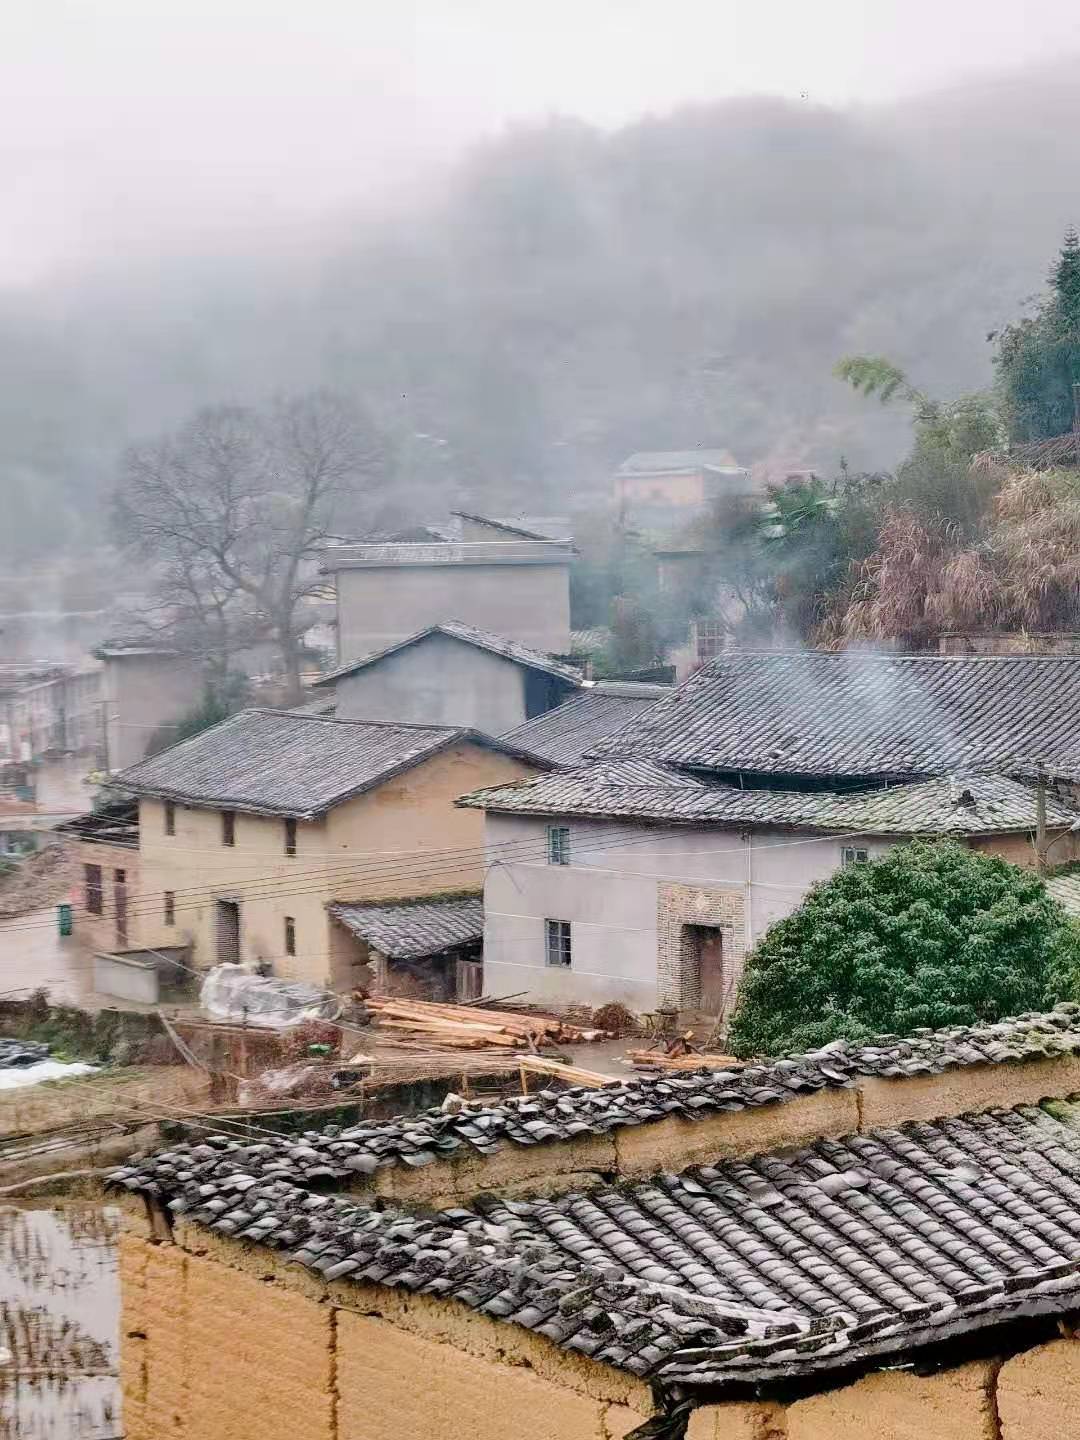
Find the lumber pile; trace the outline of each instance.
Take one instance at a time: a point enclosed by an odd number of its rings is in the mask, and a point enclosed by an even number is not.
[[[604,1037],[604,1032],[582,1029],[554,1016],[496,1010],[375,995],[365,1001],[379,1031],[421,1039],[429,1045],[458,1049],[500,1049],[535,1052],[545,1045],[573,1044]]]
[[[665,1071],[688,1071],[704,1069],[722,1069],[737,1068],[743,1063],[731,1055],[699,1049],[693,1042],[692,1031],[665,1042],[658,1041],[648,1048],[630,1049],[626,1053],[626,1062],[639,1072],[654,1073]]]

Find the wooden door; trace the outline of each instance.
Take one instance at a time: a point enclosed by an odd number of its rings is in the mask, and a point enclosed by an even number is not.
[[[217,903],[217,957],[219,963],[238,963],[240,959],[240,930],[239,903],[220,899]]]
[[[483,962],[458,959],[456,963],[456,999],[458,1003],[479,999],[482,995],[483,977]]]
[[[698,952],[700,983],[700,1008],[710,1015],[719,1015],[723,1012],[727,998],[725,981],[722,931],[718,927],[698,927]]]

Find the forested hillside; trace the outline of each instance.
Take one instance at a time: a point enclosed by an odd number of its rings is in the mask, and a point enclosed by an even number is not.
[[[837,113],[782,101],[727,102],[644,121],[609,135],[569,120],[510,134],[472,154],[423,200],[379,223],[330,217],[302,255],[265,254],[155,267],[103,261],[97,271],[29,291],[0,292],[0,479],[6,503],[0,543],[7,552],[48,552],[108,525],[108,496],[124,444],[178,422],[199,404],[263,400],[269,393],[327,385],[362,401],[386,435],[386,515],[421,514],[464,499],[494,508],[559,508],[602,487],[612,464],[633,449],[705,444],[727,447],[744,463],[834,468],[843,454],[854,471],[893,465],[909,443],[906,417],[866,403],[834,378],[832,364],[845,353],[887,354],[925,389],[946,398],[990,381],[988,331],[1018,316],[1080,205],[1062,168],[1061,143],[1080,124],[1080,87],[1065,66],[882,109]]]

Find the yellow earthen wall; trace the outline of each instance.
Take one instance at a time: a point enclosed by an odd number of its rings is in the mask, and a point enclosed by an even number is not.
[[[351,960],[365,958],[325,910],[329,901],[386,898],[483,887],[483,813],[454,807],[454,800],[467,790],[501,784],[537,773],[533,767],[493,751],[465,742],[333,810],[323,821],[297,823],[296,856],[286,856],[284,822],[281,818],[235,813],[234,846],[223,846],[221,811],[176,805],[173,835],[165,835],[164,804],[151,798],[140,801],[140,943],[154,946],[192,944],[195,965],[205,968],[217,962],[216,903],[219,899],[240,902],[240,957],[245,961],[268,960],[277,976],[346,988],[352,983]],[[424,852],[446,850],[470,851],[443,871]],[[296,956],[285,956],[285,916],[295,919]],[[175,925],[165,925],[163,895],[170,889],[176,896]]]
[[[67,839],[64,847],[75,861],[77,868],[76,879],[69,897],[74,907],[74,930],[80,940],[90,949],[97,951],[111,951],[121,947],[121,941],[116,928],[115,875],[118,870],[125,871],[128,900],[127,939],[122,948],[138,948],[142,943],[143,924],[137,897],[141,892],[139,851],[121,846]],[[90,913],[86,908],[85,865],[97,865],[102,873],[102,911],[100,915]]]
[[[293,1440],[296,1435],[332,1440],[621,1440],[653,1412],[648,1386],[630,1376],[566,1352],[537,1335],[474,1313],[464,1306],[367,1285],[327,1284],[273,1252],[223,1239],[192,1225],[178,1224],[175,1244],[151,1244],[140,1204],[123,1202],[127,1230],[121,1241],[124,1431],[128,1440]],[[727,1402],[699,1407],[690,1418],[686,1440],[1067,1440],[1080,1404],[1080,1342],[1064,1338],[1006,1359],[971,1362],[930,1376],[889,1370],[790,1404]]]

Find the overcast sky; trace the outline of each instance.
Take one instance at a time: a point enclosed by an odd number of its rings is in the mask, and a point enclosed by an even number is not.
[[[421,183],[433,164],[510,121],[561,112],[609,126],[686,101],[770,92],[834,104],[890,99],[1035,60],[1080,52],[1080,4],[1071,0],[803,0],[0,0],[0,284],[20,284],[86,261],[295,242],[312,222]]]

